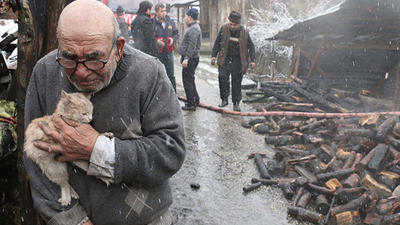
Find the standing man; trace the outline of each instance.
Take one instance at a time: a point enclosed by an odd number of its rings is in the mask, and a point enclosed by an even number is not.
[[[249,30],[241,25],[241,16],[237,11],[232,11],[228,18],[230,23],[223,24],[213,46],[211,62],[215,62],[217,55],[218,55],[217,63],[219,67],[219,75],[218,77],[219,81],[220,97],[222,100],[219,107],[224,107],[228,104],[228,100],[230,89],[229,78],[232,74],[232,93],[233,111],[241,111],[239,104],[242,98],[241,89],[241,84],[243,76],[246,72],[249,66],[254,68],[256,64],[255,53],[255,48],[249,34]],[[248,62],[250,57],[250,63]]]
[[[182,78],[187,100],[187,103],[182,108],[182,110],[190,110],[194,111],[199,103],[200,99],[196,89],[195,80],[195,69],[197,68],[199,61],[199,51],[200,53],[202,35],[200,27],[197,22],[198,14],[198,9],[192,8],[186,12],[185,17],[185,21],[188,26],[185,32],[182,40],[179,46],[179,54],[181,55],[182,73]]]
[[[96,0],[76,0],[66,6],[60,15],[57,30],[57,38],[59,47],[40,59],[34,68],[27,90],[25,106],[25,128],[33,119],[47,115],[51,115],[60,99],[61,90],[71,93],[76,92],[91,94],[90,100],[94,105],[93,118],[90,124],[77,124],[57,116],[52,117],[55,127],[51,128],[45,124],[40,124],[41,128],[50,139],[51,143],[38,141],[34,145],[42,150],[57,153],[56,160],[67,163],[67,169],[71,185],[79,196],[78,200],[73,197],[71,205],[64,206],[58,201],[61,195],[60,187],[49,180],[37,165],[24,155],[24,163],[30,179],[32,197],[39,214],[48,225],[115,225],[154,225],[159,224],[172,225],[173,219],[169,207],[173,201],[169,179],[180,169],[185,157],[183,117],[178,99],[166,76],[164,66],[156,59],[125,44],[124,38],[120,37],[119,27],[113,13],[107,6]],[[90,167],[86,172],[73,164],[73,160],[86,160]],[[98,177],[103,177],[114,180],[113,184],[108,186]],[[112,132],[115,136],[110,139],[98,133]]]
[[[143,52],[156,57],[158,56],[158,49],[154,35],[154,31],[151,19],[150,18],[151,13],[152,3],[148,1],[142,1],[139,5],[139,10],[138,8],[137,17],[133,21],[131,25],[132,36],[134,43],[134,48],[142,51]]]
[[[125,12],[122,6],[118,6],[116,10],[117,16],[117,18],[116,18],[119,25],[120,30],[121,32],[121,36],[124,37],[125,41],[125,43],[128,43],[129,45],[130,37],[130,30],[128,25],[125,21],[124,14],[125,16]]]
[[[159,51],[158,56],[159,60],[164,64],[167,74],[170,80],[176,93],[176,83],[174,73],[174,63],[173,52],[175,44],[179,38],[179,32],[174,21],[170,17],[166,15],[166,10],[164,4],[157,4],[155,7],[156,16],[152,19],[154,28],[155,36],[157,43]]]

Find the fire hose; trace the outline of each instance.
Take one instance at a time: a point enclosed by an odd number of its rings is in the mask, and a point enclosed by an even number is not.
[[[198,106],[223,114],[228,114],[240,116],[291,116],[302,117],[331,118],[335,118],[364,117],[371,116],[377,113],[381,115],[393,115],[400,116],[400,111],[386,112],[382,112],[360,113],[313,113],[307,112],[285,111],[279,111],[257,112],[239,112],[227,110],[202,103],[199,103]],[[178,99],[182,101],[187,101],[186,97],[178,96]]]

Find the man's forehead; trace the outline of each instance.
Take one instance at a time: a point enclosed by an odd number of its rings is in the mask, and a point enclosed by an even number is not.
[[[65,57],[74,58],[94,58],[98,56],[102,56],[106,54],[109,49],[111,45],[111,40],[103,39],[105,40],[88,42],[84,41],[78,42],[80,41],[62,41],[64,40],[59,41],[59,46],[60,54]]]

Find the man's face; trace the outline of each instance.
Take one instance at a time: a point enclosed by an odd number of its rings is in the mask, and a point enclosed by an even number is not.
[[[156,11],[156,15],[159,20],[165,20],[166,14],[166,9],[164,8],[159,8],[159,11]]]
[[[97,92],[109,84],[117,66],[117,62],[116,55],[117,49],[114,44],[110,39],[104,38],[101,40],[80,40],[83,38],[76,38],[71,40],[59,39],[59,56],[68,59],[77,61],[94,60],[106,61],[109,54],[108,60],[103,69],[95,70],[88,69],[83,63],[79,63],[76,68],[70,68],[70,69],[63,67],[70,81],[79,91],[88,93],[93,92]]]
[[[151,15],[151,8],[149,8],[146,10],[146,14]]]
[[[229,26],[231,30],[237,30],[238,29],[240,24],[231,22],[230,20],[229,22]]]
[[[187,24],[191,23],[190,22],[191,17],[186,14],[185,15],[185,23]]]

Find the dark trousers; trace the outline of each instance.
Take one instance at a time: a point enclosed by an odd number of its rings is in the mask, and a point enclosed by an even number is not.
[[[165,67],[167,75],[176,93],[176,82],[174,74],[174,60],[173,53],[172,51],[168,53],[159,53],[158,57]]]
[[[195,70],[197,67],[199,62],[199,58],[191,58],[188,62],[188,67],[182,69],[182,78],[187,100],[187,105],[190,106],[194,106],[199,100],[200,99],[196,89],[195,80]]]
[[[230,93],[230,89],[229,78],[231,74],[232,92],[232,102],[234,103],[238,103],[240,102],[242,98],[241,89],[241,84],[243,76],[242,77],[241,68],[241,62],[236,60],[232,61],[230,60],[226,60],[225,65],[224,67],[219,67],[218,71],[219,71],[218,79],[219,79],[220,98],[223,100],[228,100],[228,98]]]

